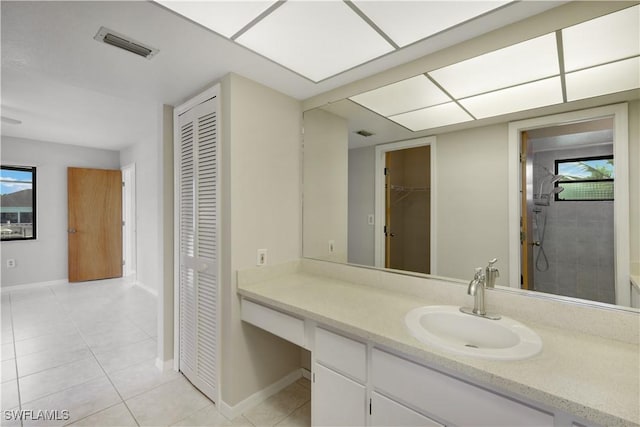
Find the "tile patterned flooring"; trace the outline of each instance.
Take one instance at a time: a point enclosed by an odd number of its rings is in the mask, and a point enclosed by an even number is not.
[[[156,344],[156,299],[144,290],[121,279],[72,284],[64,284],[2,293],[1,310],[1,337],[2,341],[1,390],[2,426],[201,426],[275,426],[300,427],[310,425],[310,382],[304,378],[300,380],[233,420],[228,420],[218,412],[215,405],[190,384],[179,372],[159,372],[155,366]],[[7,420],[5,411],[12,410],[50,410],[69,410],[69,419],[57,421]]]

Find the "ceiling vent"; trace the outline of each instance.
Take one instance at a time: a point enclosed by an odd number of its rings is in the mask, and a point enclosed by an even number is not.
[[[360,131],[356,131],[355,133],[364,137],[368,137],[373,135],[375,134],[366,130],[358,130]]]
[[[102,26],[94,37],[95,40],[120,48],[145,58],[150,59],[157,54],[159,50],[148,46],[134,40],[127,36],[118,33]]]

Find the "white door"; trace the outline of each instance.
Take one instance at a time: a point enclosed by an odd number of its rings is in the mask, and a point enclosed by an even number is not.
[[[365,387],[315,362],[312,389],[312,426],[364,426],[366,414],[366,392]]]
[[[218,277],[217,228],[218,221],[217,206],[217,180],[218,172],[217,155],[218,133],[218,98],[214,97],[180,114],[177,121],[177,174],[179,269],[179,369],[192,383],[213,401],[217,401],[217,325]]]

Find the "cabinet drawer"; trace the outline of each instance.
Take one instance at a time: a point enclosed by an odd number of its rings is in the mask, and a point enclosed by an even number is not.
[[[323,364],[354,378],[362,382],[366,382],[366,345],[348,338],[333,333],[321,328],[316,328],[315,333],[315,344],[314,351],[315,359]]]
[[[243,298],[241,308],[241,316],[242,320],[267,331],[284,339],[300,346],[304,346],[305,342],[305,338],[304,321],[302,320],[244,299]]]
[[[372,381],[375,389],[437,417],[455,425],[527,426],[553,426],[554,422],[553,415],[480,388],[423,366],[379,350],[374,348],[372,359]]]
[[[416,426],[433,427],[444,427],[443,425],[432,420],[400,404],[373,391],[372,395],[371,425],[383,427],[389,426],[400,427],[412,427]]]

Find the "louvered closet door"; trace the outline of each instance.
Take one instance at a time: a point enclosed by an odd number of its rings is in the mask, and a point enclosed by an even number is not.
[[[179,367],[187,378],[213,401],[217,401],[217,308],[218,290],[217,263],[218,259],[217,246],[217,99],[213,98],[180,115],[178,122],[179,130],[179,246],[180,250],[179,283],[179,314],[180,332]]]

